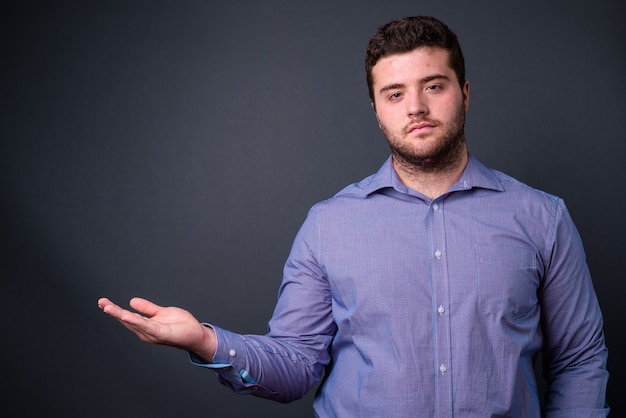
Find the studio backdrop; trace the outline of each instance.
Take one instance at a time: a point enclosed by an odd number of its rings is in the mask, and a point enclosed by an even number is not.
[[[466,129],[469,150],[486,164],[564,199],[582,236],[604,317],[611,374],[607,399],[616,417],[624,414],[623,308],[626,213],[623,180],[626,174],[625,3],[613,0],[540,2],[464,1],[284,1],[171,1],[25,2],[2,8],[2,120],[0,131],[2,350],[3,407],[21,417],[310,417],[314,389],[303,399],[287,405],[234,394],[219,384],[213,372],[190,365],[186,352],[143,343],[98,309],[95,301],[104,295],[125,306],[132,296],[143,296],[160,304],[184,307],[199,319],[242,333],[264,333],[275,303],[283,266],[293,239],[311,205],[376,171],[390,153],[370,107],[364,73],[364,51],[370,35],[381,25],[394,18],[423,14],[439,17],[458,34],[465,54],[471,97]]]

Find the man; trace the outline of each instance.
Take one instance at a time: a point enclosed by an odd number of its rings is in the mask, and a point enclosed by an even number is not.
[[[175,346],[190,351],[193,363],[215,370],[223,383],[239,393],[248,393],[284,402],[298,399],[326,373],[313,405],[318,417],[537,417],[542,416],[533,364],[542,352],[547,390],[543,415],[551,417],[604,417],[609,413],[605,401],[607,352],[602,331],[602,317],[591,281],[579,235],[561,199],[529,187],[504,174],[485,167],[467,152],[463,123],[469,104],[470,83],[465,80],[464,59],[455,34],[443,23],[430,17],[412,17],[385,24],[371,39],[367,49],[366,72],[373,110],[391,149],[391,156],[378,172],[312,208],[296,238],[285,267],[277,305],[266,336],[239,335],[208,324],[201,325],[190,313],[176,307],[161,307],[143,299],[130,300],[136,314],[101,298],[98,305],[145,341]]]

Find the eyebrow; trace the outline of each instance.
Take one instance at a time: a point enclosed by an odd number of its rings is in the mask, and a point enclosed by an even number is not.
[[[405,85],[401,83],[394,83],[385,86],[380,89],[379,92],[382,93],[386,91],[393,90],[405,87]]]
[[[450,79],[449,77],[443,74],[434,74],[423,78],[419,80],[419,84],[424,84],[436,80],[441,79],[449,81]],[[381,93],[391,90],[399,89],[405,87],[405,84],[401,83],[393,83],[382,87],[378,92]]]
[[[443,79],[447,81],[451,80],[450,79],[449,77],[443,74],[433,74],[435,75],[428,76],[420,80],[420,84],[424,84],[434,80]]]

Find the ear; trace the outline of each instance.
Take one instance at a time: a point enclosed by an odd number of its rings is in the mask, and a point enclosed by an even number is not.
[[[465,83],[462,90],[465,110],[467,112],[469,108],[470,89],[470,85],[469,81],[465,81]]]
[[[376,111],[376,107],[374,101],[373,101],[370,103],[375,115],[379,128],[382,130],[382,127]]]

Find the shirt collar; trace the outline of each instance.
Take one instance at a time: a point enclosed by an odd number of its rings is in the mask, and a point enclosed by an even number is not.
[[[456,191],[469,190],[473,188],[481,188],[499,191],[503,191],[504,189],[500,181],[493,170],[489,169],[481,163],[476,158],[469,154],[468,162],[460,178],[449,190],[449,192]],[[377,173],[360,182],[356,185],[364,197],[385,188],[392,188],[401,193],[409,193],[410,189],[403,184],[395,172],[390,155]]]

